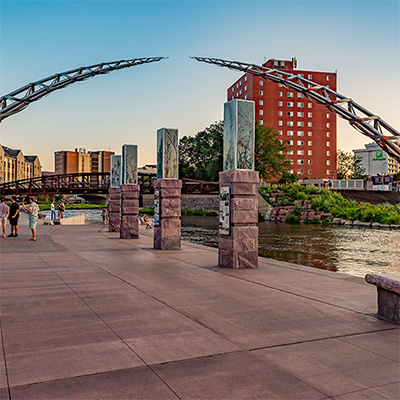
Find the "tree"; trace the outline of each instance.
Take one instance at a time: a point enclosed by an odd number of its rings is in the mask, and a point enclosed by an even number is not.
[[[350,152],[346,152],[342,150],[339,149],[337,153],[337,175],[338,179],[350,179],[354,174],[354,156]]]
[[[290,162],[285,157],[283,153],[289,150],[289,146],[279,140],[279,134],[273,127],[266,127],[257,123],[256,122],[255,157],[255,170],[260,171],[260,177],[266,180],[275,177],[282,177],[285,173],[285,179],[289,177],[287,174],[290,167]]]
[[[357,156],[358,157],[354,157],[354,161],[353,170],[354,170],[353,175],[353,179],[365,179],[366,177],[366,171],[362,164],[362,160],[361,157]]]

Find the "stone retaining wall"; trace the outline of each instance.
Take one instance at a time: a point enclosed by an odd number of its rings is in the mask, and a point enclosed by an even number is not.
[[[219,194],[213,195],[181,195],[181,205],[182,209],[190,209],[208,211],[219,211]],[[143,195],[143,208],[154,208],[154,195]]]

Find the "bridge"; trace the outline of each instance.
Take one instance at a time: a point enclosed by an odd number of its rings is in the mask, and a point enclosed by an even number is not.
[[[7,196],[16,195],[20,196],[29,195],[79,194],[107,194],[110,182],[110,176],[108,172],[100,173],[78,173],[44,176],[22,180],[12,181],[0,185],[0,192],[1,196]],[[184,178],[182,180],[182,194],[214,194],[219,192],[219,184],[214,182],[209,182]],[[141,194],[154,194],[154,187],[153,183],[156,178],[156,174],[148,174],[139,172],[138,179]]]

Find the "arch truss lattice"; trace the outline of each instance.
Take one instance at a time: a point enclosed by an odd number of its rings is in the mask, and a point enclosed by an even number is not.
[[[62,89],[74,83],[86,80],[97,75],[102,75],[107,74],[113,71],[148,63],[160,61],[167,57],[148,57],[144,58],[139,58],[101,63],[71,70],[53,75],[35,82],[30,83],[0,98],[0,122],[4,119],[25,109],[29,104],[42,98],[57,90]]]
[[[372,113],[351,99],[333,90],[327,86],[321,85],[295,74],[276,69],[235,61],[230,61],[222,59],[199,57],[190,57],[200,62],[203,62],[251,74],[266,80],[281,84],[286,87],[301,93],[311,100],[323,105],[342,118],[348,121],[350,125],[364,135],[375,141],[383,150],[400,162],[400,132],[391,126],[378,116]]]

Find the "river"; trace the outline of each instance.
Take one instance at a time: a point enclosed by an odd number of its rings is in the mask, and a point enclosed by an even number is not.
[[[399,230],[330,225],[302,225],[268,222],[260,222],[259,227],[259,255],[261,256],[322,269],[330,270],[357,276],[363,276],[367,273],[374,272],[400,272],[400,234]],[[218,217],[182,216],[182,239],[188,241],[218,248]],[[101,210],[66,210],[66,217],[84,213],[86,217],[86,223],[101,224]]]

